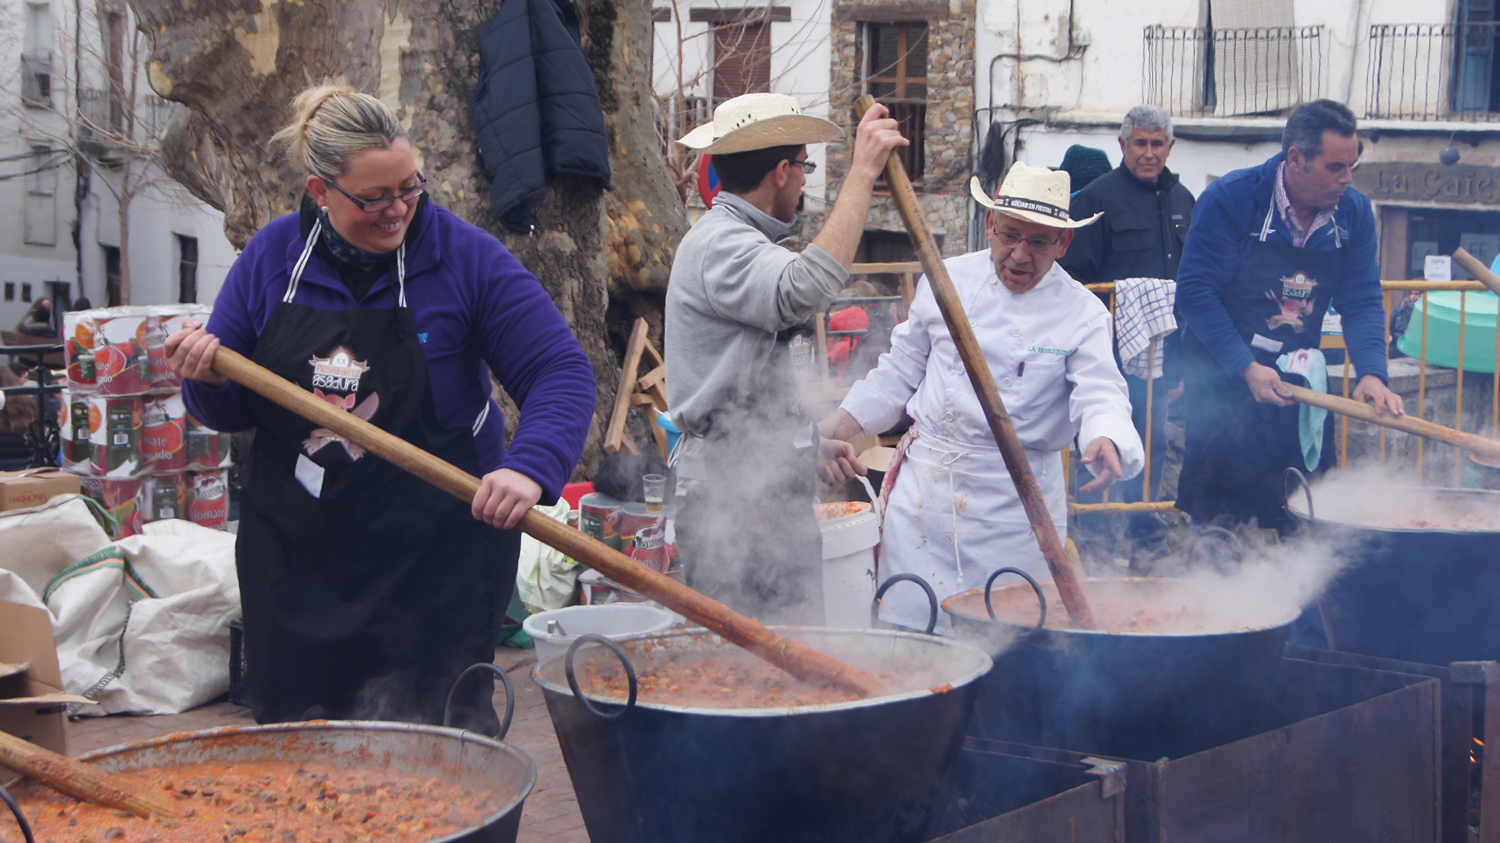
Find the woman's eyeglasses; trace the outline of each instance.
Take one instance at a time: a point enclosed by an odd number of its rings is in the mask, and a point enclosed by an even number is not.
[[[365,213],[377,213],[393,205],[398,198],[405,203],[412,203],[425,192],[426,178],[417,173],[418,184],[413,187],[404,189],[401,193],[369,200],[361,199],[352,195],[332,181],[324,182],[346,197]]]

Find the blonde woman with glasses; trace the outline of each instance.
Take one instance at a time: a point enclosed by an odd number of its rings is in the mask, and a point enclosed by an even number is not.
[[[256,431],[244,468],[237,559],[244,615],[249,703],[258,722],[334,718],[442,722],[444,697],[460,672],[471,663],[490,661],[514,580],[520,540],[515,525],[532,504],[555,501],[580,455],[596,404],[591,363],[539,282],[494,237],[432,202],[406,131],[386,104],[351,88],[326,84],[303,91],[292,104],[296,118],[273,138],[307,174],[301,211],[275,220],[253,237],[229,273],[207,326],[191,324],[167,340],[169,360],[183,376],[186,405],[194,416],[219,431]],[[483,487],[467,504],[229,381],[211,367],[221,343],[328,401],[480,477]],[[457,695],[455,725],[489,733],[496,728],[489,678],[474,678]],[[521,407],[521,420],[507,447],[502,415],[490,396],[492,374]]]

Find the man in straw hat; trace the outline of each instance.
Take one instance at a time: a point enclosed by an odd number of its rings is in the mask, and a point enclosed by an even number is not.
[[[849,171],[825,223],[808,248],[798,254],[781,246],[796,219],[802,188],[815,165],[807,161],[807,144],[835,141],[844,134],[832,121],[802,113],[791,95],[756,93],[733,98],[716,107],[712,121],[682,137],[681,144],[710,155],[722,187],[713,205],[683,238],[675,255],[665,310],[667,387],[674,425],[683,432],[671,459],[678,476],[677,542],[690,586],[765,621],[821,622],[821,537],[812,512],[818,444],[812,421],[800,415],[801,386],[814,361],[810,323],[844,288],[868,212],[872,187],[892,149],[907,144],[883,106],[872,107],[859,124]],[[825,443],[831,459],[854,460],[852,448],[845,442]]]
[[[945,261],[1059,533],[1065,535],[1066,493],[1061,453],[1076,436],[1083,447],[1083,462],[1096,476],[1082,488],[1090,492],[1139,473],[1144,461],[1143,445],[1133,426],[1127,389],[1111,350],[1111,316],[1099,299],[1073,280],[1056,262],[1067,250],[1077,229],[1099,218],[1074,221],[1069,216],[1069,174],[1016,162],[993,198],[984,193],[977,178],[970,182],[973,198],[988,209],[985,228],[991,248]],[[904,411],[914,420],[886,477],[882,497],[886,502],[879,557],[881,577],[912,572],[930,584],[940,598],[983,585],[990,572],[1007,565],[1044,577],[1048,571],[1023,508],[929,285],[920,285],[908,319],[892,333],[892,349],[866,379],[856,384],[835,414],[819,425],[824,436],[840,439],[890,428]],[[887,592],[881,604],[881,619],[907,627],[925,628],[930,608],[916,588],[900,587]],[[828,462],[824,473],[838,479],[850,472]]]

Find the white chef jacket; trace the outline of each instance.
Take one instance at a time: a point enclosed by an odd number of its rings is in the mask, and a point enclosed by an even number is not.
[[[925,578],[940,597],[982,586],[988,574],[999,567],[1019,567],[1038,577],[1051,577],[929,284],[920,284],[907,320],[892,332],[892,348],[866,378],[855,384],[841,406],[866,430],[879,431],[894,426],[904,408],[914,421],[915,438],[896,477],[882,529],[880,577],[909,571]],[[1065,537],[1066,494],[1060,454],[1076,436],[1084,446],[1100,436],[1114,441],[1126,480],[1142,471],[1145,451],[1132,422],[1127,387],[1112,354],[1111,316],[1103,304],[1055,263],[1035,289],[1013,294],[997,279],[989,249],[944,261],[1060,534]],[[896,585],[882,601],[882,619],[923,629],[929,614],[925,599],[914,586]],[[939,630],[951,628],[941,612]]]

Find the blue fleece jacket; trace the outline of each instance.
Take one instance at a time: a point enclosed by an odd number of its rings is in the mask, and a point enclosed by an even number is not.
[[[1268,208],[1274,207],[1274,180],[1285,155],[1280,153],[1260,166],[1234,171],[1214,182],[1198,198],[1178,272],[1177,304],[1188,327],[1229,375],[1236,376],[1254,360],[1251,350],[1234,327],[1222,298],[1257,239]],[[1366,196],[1350,186],[1339,201],[1332,226],[1325,225],[1311,235],[1304,247],[1325,252],[1335,250],[1334,225],[1346,251],[1342,283],[1331,303],[1340,315],[1348,354],[1359,375],[1372,374],[1387,381],[1384,312],[1380,282],[1376,228],[1371,202]],[[1279,212],[1272,210],[1272,229],[1266,241],[1292,245],[1291,235]]]
[[[481,471],[510,467],[541,484],[543,504],[555,502],[581,454],[595,409],[596,391],[591,364],[562,315],[535,277],[493,236],[429,202],[421,228],[408,247],[406,293],[426,361],[439,424],[449,428],[471,426],[491,397],[491,371],[522,410],[519,424],[507,450],[503,416],[494,405],[474,441]],[[287,288],[291,270],[305,246],[296,212],[275,220],[255,235],[230,270],[206,328],[226,347],[253,356],[259,335]],[[309,260],[298,288],[297,303],[320,309],[390,308],[396,305],[396,269],[376,281],[362,301],[357,302],[336,268],[315,253]],[[184,384],[185,405],[196,418],[218,431],[241,431],[257,426],[257,420],[245,402],[243,388],[232,381],[221,388],[190,380]]]

